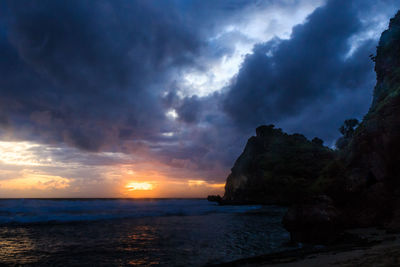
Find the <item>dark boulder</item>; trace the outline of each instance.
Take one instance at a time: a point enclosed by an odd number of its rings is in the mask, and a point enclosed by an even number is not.
[[[213,202],[221,203],[222,199],[223,198],[219,195],[209,195],[207,198],[208,201]]]
[[[344,218],[341,213],[334,205],[332,199],[325,195],[311,198],[301,205],[292,206],[285,215],[283,219],[283,225],[291,234],[291,239],[294,241],[299,241],[311,243],[327,243],[334,242],[338,238],[344,227],[342,219]]]

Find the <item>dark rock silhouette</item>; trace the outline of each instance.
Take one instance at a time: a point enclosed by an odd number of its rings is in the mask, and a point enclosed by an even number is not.
[[[310,141],[300,134],[294,134],[290,135],[285,133],[280,129],[275,129],[273,124],[267,126],[261,126],[256,129],[256,136],[251,137],[248,141],[244,151],[236,161],[229,176],[228,176],[225,188],[225,194],[222,200],[223,204],[245,204],[252,203],[275,204],[287,204],[294,203],[305,196],[309,194],[310,188],[319,176],[324,167],[334,158],[334,152],[330,149],[322,145],[322,140],[315,139]]]
[[[271,125],[257,127],[255,136],[249,139],[243,152],[235,163],[227,179],[224,196],[221,202],[225,204],[259,203],[268,204],[293,204],[284,218],[283,223],[296,241],[324,243],[334,241],[343,229],[357,227],[384,226],[391,230],[400,230],[400,10],[390,22],[389,29],[382,34],[374,61],[377,78],[372,105],[360,124],[356,119],[346,120],[344,126],[339,129],[343,135],[339,149],[335,152],[325,147],[318,137],[310,141],[300,134],[289,135]]]
[[[400,231],[400,12],[390,21],[389,29],[382,34],[377,51],[375,69],[377,76],[377,83],[375,88],[372,106],[359,126],[352,132],[347,144],[341,150],[337,159],[328,166],[318,180],[315,186],[319,191],[328,195],[333,201],[333,206],[340,214],[341,225],[345,228],[355,227],[386,226]],[[321,204],[317,200],[312,204],[305,204],[291,207],[283,223],[292,234],[293,239],[304,241],[304,234],[309,230],[301,224],[303,218],[302,211],[311,205],[313,209],[317,209]],[[317,217],[308,224],[315,224],[319,221]],[[320,229],[320,233],[324,234],[328,229]]]
[[[342,221],[343,217],[340,210],[335,207],[332,199],[324,195],[314,197],[298,206],[294,206],[293,208],[289,209],[283,219],[283,223],[286,229],[291,232],[291,236],[293,240],[300,240],[304,242],[311,242],[326,243],[331,240],[335,240],[338,234],[342,232],[344,226]]]
[[[219,195],[209,195],[207,198],[208,201],[213,202],[221,203],[222,199],[223,198]]]

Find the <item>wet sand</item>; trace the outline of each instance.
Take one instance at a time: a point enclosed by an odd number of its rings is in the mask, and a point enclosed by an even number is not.
[[[332,246],[319,246],[307,247],[300,249],[255,257],[236,261],[220,265],[221,266],[267,266],[290,267],[300,267],[305,266],[309,267],[336,266],[369,266],[373,267],[380,266],[400,266],[400,233],[388,233],[384,230],[371,228],[367,229],[359,229],[348,232],[359,237],[361,241],[350,244],[339,244]]]

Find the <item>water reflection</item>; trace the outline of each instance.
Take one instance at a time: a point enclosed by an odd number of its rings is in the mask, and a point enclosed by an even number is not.
[[[155,226],[145,225],[137,225],[139,226],[128,227],[128,232],[127,236],[122,236],[121,238],[122,244],[125,244],[125,248],[124,246],[122,250],[134,252],[154,251],[158,251],[159,247],[155,246],[155,244],[159,243],[159,235],[157,235],[157,230]]]
[[[33,255],[27,256],[27,252],[35,249],[34,244],[30,238],[29,230],[22,228],[0,228],[0,263],[11,264],[27,264],[32,263],[37,261],[39,259]]]
[[[0,226],[0,264],[13,265],[25,265],[46,266],[50,265],[71,266],[91,266],[95,265],[112,266],[124,266],[128,265],[139,266],[202,266],[208,263],[217,263],[269,252],[276,248],[282,248],[282,244],[290,240],[287,232],[283,231],[280,221],[281,215],[264,217],[230,214],[210,214],[202,216],[173,216],[110,220],[91,222],[67,223],[52,224],[52,223],[17,226]]]
[[[137,242],[141,243],[141,242],[145,243],[150,242],[156,239],[156,237],[155,232],[156,234],[155,228],[154,226],[144,225],[136,227],[133,229],[133,233],[128,236],[131,239]]]

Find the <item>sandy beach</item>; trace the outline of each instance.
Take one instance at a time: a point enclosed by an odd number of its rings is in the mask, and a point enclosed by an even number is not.
[[[360,238],[360,242],[356,242],[352,244],[340,244],[329,246],[323,246],[305,247],[301,249],[271,254],[245,259],[223,264],[218,266],[269,266],[290,267],[337,266],[400,266],[400,233],[388,233],[384,230],[372,228],[366,229],[358,229],[347,232],[355,235]]]

